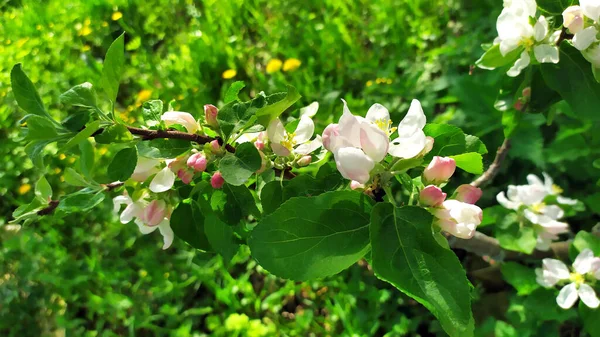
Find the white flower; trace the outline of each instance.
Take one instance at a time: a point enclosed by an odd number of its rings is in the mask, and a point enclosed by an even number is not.
[[[472,238],[476,231],[477,226],[481,223],[483,214],[481,209],[478,206],[456,200],[447,200],[442,203],[442,208],[436,209],[433,211],[434,215],[437,219],[436,223],[445,231],[459,238],[468,239]]]
[[[573,264],[574,273],[570,273],[568,268],[563,262],[553,259],[543,259],[543,269],[536,268],[537,282],[544,287],[554,287],[559,281],[567,280],[571,282],[560,290],[556,300],[558,305],[564,309],[569,309],[574,305],[578,298],[582,300],[584,304],[591,308],[597,308],[600,304],[595,292],[592,287],[585,283],[586,275],[593,273],[593,266],[598,260],[590,249],[584,249],[576,258]]]
[[[427,145],[427,139],[423,131],[423,129],[426,123],[426,118],[419,100],[413,99],[407,114],[399,124],[397,130],[398,134],[398,138],[393,139],[390,143],[388,153],[393,156],[408,159],[415,157],[423,151]]]
[[[143,157],[138,157],[137,163],[131,178],[132,179],[139,182],[143,182],[149,177],[159,171],[158,167],[157,167],[160,163],[159,159],[155,159]]]
[[[280,119],[278,118],[272,121],[267,128],[267,136],[271,144],[271,148],[276,155],[283,156],[288,156],[293,153],[294,154],[305,155],[311,153],[322,146],[321,136],[317,136],[312,142],[310,139],[313,135],[314,131],[314,124],[311,118],[307,115],[302,115],[296,129],[293,133],[288,133]]]
[[[161,193],[171,189],[174,184],[175,180],[175,174],[168,165],[158,172],[155,176],[150,183],[149,187],[152,192],[157,193]]]
[[[600,1],[598,0],[580,0],[580,6],[582,11],[585,16],[591,19],[596,22],[600,21],[599,19],[600,17]]]
[[[158,225],[150,226],[145,223],[146,215],[144,214],[148,205],[147,202],[142,199],[134,202],[128,195],[122,195],[113,198],[113,210],[116,214],[124,203],[126,207],[121,213],[120,218],[120,222],[124,224],[128,223],[134,219],[141,233],[145,235],[154,231],[158,228],[163,238],[163,249],[168,249],[172,244],[174,237],[174,233],[171,228],[169,218],[165,216],[163,220],[158,223]],[[158,221],[151,219],[153,225]]]
[[[166,126],[168,127],[172,125],[177,124],[181,125],[186,128],[188,133],[196,133],[199,127],[197,122],[193,116],[189,113],[185,112],[171,111],[167,111],[161,116],[161,120],[164,121]]]
[[[544,187],[535,185],[509,185],[507,193],[501,192],[496,197],[498,202],[504,207],[508,209],[517,210],[522,206],[531,206],[542,203],[547,194],[547,193]]]
[[[560,196],[563,191],[558,185],[554,184],[553,180],[547,173],[543,172],[544,182],[538,177],[536,175],[530,174],[527,176],[528,184],[533,185],[542,186],[546,190],[547,194],[552,195],[557,195],[557,202],[561,204],[568,205],[573,205],[579,202],[575,199],[572,199]]]
[[[580,6],[570,6],[564,10],[562,14],[563,18],[563,26],[567,28],[572,34],[576,34],[583,28],[584,24],[583,12]]]
[[[572,40],[573,44],[578,50],[582,51],[590,47],[593,43],[597,41],[596,37],[598,33],[596,27],[591,26],[581,30],[575,34]]]

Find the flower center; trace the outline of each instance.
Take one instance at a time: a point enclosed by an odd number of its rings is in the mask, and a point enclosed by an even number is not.
[[[553,194],[557,194],[558,195],[563,193],[563,189],[559,186],[555,184],[552,185],[552,190]]]
[[[541,202],[537,203],[536,203],[532,205],[531,206],[531,210],[532,210],[537,213],[542,213],[542,212],[546,206],[545,203]]]
[[[521,44],[525,47],[526,51],[530,51],[533,46],[535,43],[535,41],[531,38],[525,38],[521,40]]]
[[[283,146],[290,151],[292,151],[293,147],[296,145],[296,141],[294,139],[296,135],[294,134],[296,133],[287,133],[285,137],[280,143]]]
[[[391,120],[387,120],[387,123],[386,121],[382,119],[379,119],[374,122],[374,123],[378,128],[390,135],[398,129],[395,127],[390,128],[391,124],[392,126],[392,122]]]
[[[585,281],[585,276],[581,274],[574,272],[570,274],[570,281],[575,283],[578,285],[583,284]]]

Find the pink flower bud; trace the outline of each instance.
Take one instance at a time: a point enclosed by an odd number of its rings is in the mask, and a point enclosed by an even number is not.
[[[225,181],[222,176],[222,174],[218,171],[216,171],[211,178],[211,184],[213,188],[218,189],[222,188],[222,187],[225,182]]]
[[[338,124],[329,124],[324,130],[322,136],[322,141],[324,148],[330,151],[334,151],[330,148],[331,144],[331,141],[332,137],[340,136],[339,135],[339,128]]]
[[[300,167],[304,167],[309,165],[312,161],[312,157],[310,155],[306,155],[302,157],[297,161],[297,165]]]
[[[423,177],[425,181],[430,183],[437,184],[447,181],[451,177],[455,171],[456,167],[456,163],[454,159],[446,157],[435,156],[427,167],[423,173]]]
[[[456,195],[455,199],[469,204],[475,204],[479,200],[483,193],[481,189],[477,187],[472,186],[468,184],[464,184],[459,186],[456,190]]]
[[[365,185],[360,183],[357,181],[352,180],[350,184],[350,188],[353,190],[360,189],[362,189],[366,186]]]
[[[262,140],[258,140],[254,142],[255,147],[260,151],[264,150],[265,144]]]
[[[193,172],[184,169],[180,169],[178,172],[178,176],[180,179],[184,184],[188,184],[192,181],[194,174]]]
[[[439,187],[433,185],[429,185],[424,188],[420,193],[420,203],[422,206],[437,207],[441,205],[445,201],[447,194],[442,191]]]
[[[144,208],[142,216],[142,220],[146,225],[151,227],[159,225],[161,221],[162,222],[166,215],[166,203],[162,200],[154,200]]]
[[[575,34],[582,30],[584,26],[584,15],[580,6],[571,6],[566,9],[562,12],[563,20],[563,26],[567,28],[571,32],[569,33]]]
[[[203,172],[206,168],[207,164],[207,160],[205,156],[201,153],[196,153],[194,154],[188,158],[187,162],[187,166],[193,169],[198,172]]]
[[[210,126],[214,128],[218,128],[218,120],[217,122],[218,108],[215,106],[210,104],[206,104],[205,106],[204,104],[204,108],[206,123]]]
[[[218,141],[218,140],[214,139],[216,140],[214,140],[210,142],[211,150],[215,154],[220,152],[221,150],[221,146]]]

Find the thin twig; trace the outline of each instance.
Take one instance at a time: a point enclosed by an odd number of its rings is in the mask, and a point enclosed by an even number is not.
[[[191,141],[200,144],[205,144],[217,140],[221,146],[223,145],[223,141],[220,137],[215,137],[215,138],[203,135],[193,134],[178,131],[174,130],[151,130],[128,126],[126,127],[132,134],[137,135],[142,137],[142,140],[163,139],[179,139]],[[231,144],[226,144],[225,148],[228,152],[235,153],[235,149]]]
[[[48,203],[50,204],[45,208],[42,209],[37,212],[38,215],[42,216],[50,214],[58,207],[59,203],[59,201],[57,200],[52,200]]]
[[[509,138],[506,138],[498,149],[496,155],[495,159],[485,172],[479,177],[471,183],[472,186],[479,187],[488,183],[496,176],[502,164],[506,157],[511,146],[511,142]]]

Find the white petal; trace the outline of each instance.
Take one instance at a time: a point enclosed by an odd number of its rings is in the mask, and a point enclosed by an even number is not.
[[[548,32],[548,23],[545,17],[544,16],[540,16],[538,20],[534,26],[534,37],[536,41],[542,41],[547,36]]]
[[[128,205],[132,203],[132,199],[125,195],[120,195],[114,198],[113,199],[113,212],[117,213],[120,209],[121,205],[125,204]]]
[[[578,293],[577,288],[575,283],[570,283],[562,288],[557,297],[556,301],[559,306],[564,309],[568,309],[572,307],[578,298]]]
[[[309,105],[300,109],[300,115],[302,116],[313,117],[317,112],[319,108],[319,104],[316,100],[315,102],[313,102]]]
[[[294,149],[294,152],[298,154],[305,155],[311,153],[316,150],[322,146],[322,140],[320,135],[316,135],[318,136],[313,140],[300,145]]]
[[[536,240],[536,249],[542,251],[548,251],[550,248],[551,244],[553,240],[550,238],[539,234]]]
[[[120,222],[123,224],[129,223],[133,219],[141,216],[143,211],[144,205],[139,202],[134,202],[130,204],[123,210],[123,211],[120,216]]]
[[[269,140],[273,143],[279,143],[285,139],[286,133],[285,129],[282,123],[279,118],[276,119],[272,121],[271,121],[267,128],[267,136]]]
[[[158,226],[158,228],[160,232],[163,237],[163,245],[162,249],[164,250],[169,248],[171,245],[174,239],[174,233],[170,225],[170,220],[165,218]]]
[[[427,143],[427,138],[422,130],[419,130],[412,135],[412,136],[404,138],[397,138],[391,141],[389,145],[388,153],[395,157],[407,159],[413,158],[421,153],[425,147]]]
[[[550,192],[552,191],[553,185],[554,184],[553,180],[546,172],[542,172],[542,174],[544,178],[544,185],[547,191]]]
[[[520,203],[512,201],[506,198],[505,192],[501,192],[497,194],[496,198],[499,204],[508,209],[516,210],[520,207]]]
[[[544,207],[542,211],[544,215],[545,215],[554,220],[561,219],[564,215],[564,211],[559,206],[555,205],[550,205],[545,207]]]
[[[552,45],[545,44],[541,45],[534,46],[534,54],[537,61],[541,63],[553,63],[555,64],[559,62],[559,52],[558,47]]]
[[[383,122],[387,127],[387,124],[390,119],[390,115],[388,109],[386,108],[382,105],[378,103],[374,103],[369,109],[366,115],[365,119],[370,122],[375,123],[373,122],[379,121]]]
[[[361,128],[360,139],[361,147],[366,154],[375,162],[380,162],[387,155],[389,143],[389,138],[387,134],[376,126],[366,121],[361,123]]]
[[[145,181],[148,177],[157,172],[158,170],[157,166],[160,164],[160,160],[156,159],[149,158],[143,157],[138,157],[137,163],[131,178],[136,181],[141,182]]]
[[[198,125],[196,121],[192,115],[186,112],[172,111],[166,111],[161,117],[167,127],[172,125],[177,124],[181,125],[185,127],[188,133],[195,133],[198,129]]]
[[[545,187],[545,185],[543,181],[537,176],[533,174],[528,174],[526,178],[528,182],[528,184],[533,185],[537,185],[543,187]]]
[[[530,63],[530,57],[527,51],[523,51],[520,57],[509,70],[508,69],[507,75],[511,77],[515,77],[519,75],[523,69],[525,69]]]
[[[421,105],[419,101],[413,98],[408,112],[398,126],[398,134],[400,138],[407,138],[412,136],[417,132],[422,130],[426,123],[426,117],[424,113]]]
[[[567,198],[566,197],[558,196],[557,198],[557,202],[564,205],[575,205],[578,201],[579,200]]]
[[[138,227],[138,228],[143,235],[145,235],[153,232],[158,228],[157,226],[153,227],[148,226],[143,223],[143,221],[142,221],[138,219],[137,218],[135,222]]]
[[[585,16],[593,20],[594,21],[599,21],[600,13],[600,1],[596,0],[580,0],[579,2],[582,10]]]
[[[520,42],[520,38],[515,38],[517,39],[504,39],[500,41],[500,45],[499,48],[502,56],[506,56],[506,55],[514,50],[518,47]]]
[[[175,180],[175,175],[167,166],[155,175],[151,182],[149,187],[151,191],[155,193],[159,193],[164,192],[171,189],[174,184]]]
[[[252,142],[256,140],[259,136],[260,134],[264,132],[265,131],[261,131],[259,132],[255,132],[245,133],[240,136],[236,139],[236,143],[240,143],[239,144],[247,142]]]
[[[338,149],[334,155],[335,157],[337,167],[341,174],[347,179],[358,181],[360,183],[364,184],[370,179],[370,171],[374,168],[375,164],[362,150],[356,148],[348,147]]]
[[[559,279],[570,279],[570,274],[569,270],[565,264],[562,261],[554,259],[546,258],[542,260],[543,264],[543,268],[554,276]]]
[[[553,220],[550,219],[550,221],[544,222],[540,224],[546,232],[555,236],[559,234],[566,233],[570,232],[569,231],[569,225],[566,223]]]
[[[290,155],[290,150],[282,145],[281,144],[272,142],[271,144],[271,148],[276,155],[285,157]]]
[[[595,260],[593,251],[589,249],[584,249],[584,250],[580,252],[573,263],[573,266],[577,273],[582,274],[586,274],[591,270],[592,264]]]
[[[356,147],[360,147],[360,121],[356,116],[352,115],[347,106],[346,101],[342,100],[344,104],[344,112],[340,119],[338,123],[338,127],[339,137],[337,138],[342,138],[344,142],[348,142],[351,146]]]
[[[594,26],[589,27],[584,29],[575,34],[572,40],[574,46],[579,50],[584,50],[588,48],[591,44],[597,41],[596,36],[598,32]]]
[[[600,302],[593,288],[590,286],[586,284],[581,284],[579,287],[578,292],[579,298],[582,300],[584,304],[591,308],[597,308],[600,304]]]
[[[311,118],[307,116],[302,116],[295,131],[294,139],[297,144],[301,144],[309,140],[313,135],[315,126]]]

